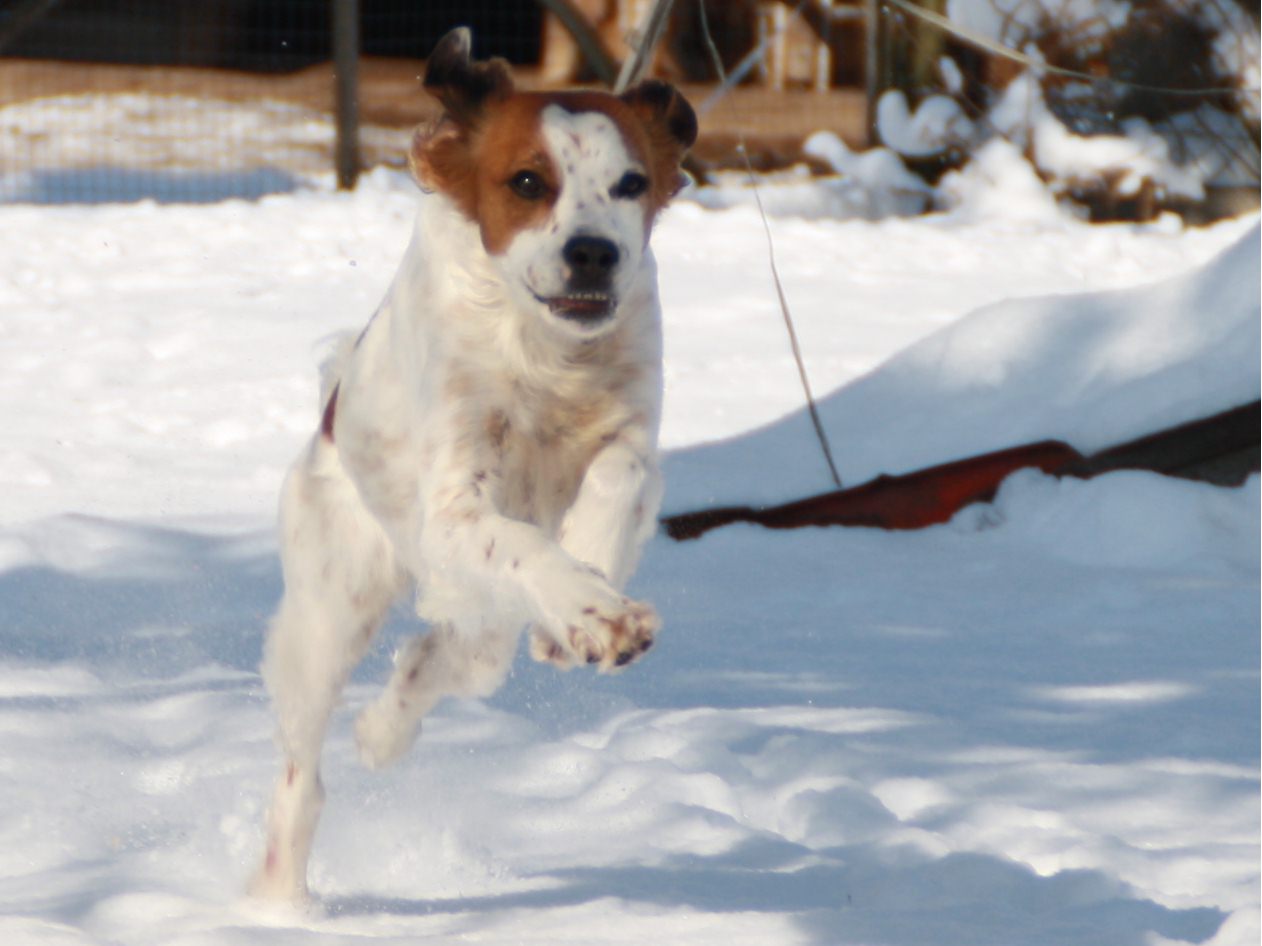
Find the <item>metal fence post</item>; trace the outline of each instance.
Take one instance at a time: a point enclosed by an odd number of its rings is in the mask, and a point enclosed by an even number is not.
[[[358,63],[360,47],[360,13],[359,0],[331,0],[333,7],[333,30],[336,126],[335,162],[339,189],[350,189],[354,187],[360,167],[358,148]]]
[[[877,102],[887,80],[887,61],[886,25],[881,6],[881,0],[865,0],[866,24],[865,47],[865,87],[866,121],[869,147],[880,143],[877,121]]]

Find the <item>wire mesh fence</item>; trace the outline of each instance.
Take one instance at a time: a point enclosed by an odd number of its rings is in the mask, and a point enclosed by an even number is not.
[[[229,196],[252,196],[297,186],[306,174],[329,172],[334,160],[333,0],[12,0],[0,6],[0,200],[54,202],[132,199],[211,200]],[[861,92],[835,84],[863,74],[854,16],[831,32],[831,47],[801,17],[803,4],[707,0],[706,37],[701,32],[700,0],[679,0],[654,68],[701,101],[714,77],[707,42],[714,41],[729,68],[756,52],[750,88],[715,104],[706,117],[703,152],[711,164],[731,163],[742,135],[760,136],[754,151],[761,164],[781,164],[799,154],[800,140],[815,128],[831,128],[856,143],[864,134]],[[502,55],[514,64],[526,85],[552,86],[595,81],[578,47],[540,0],[358,0],[362,60],[359,67],[360,158],[363,166],[402,162],[409,129],[430,115],[431,104],[417,89],[422,57],[455,24],[473,27],[478,55]],[[609,55],[617,59],[650,0],[565,0],[586,19]]]
[[[803,160],[802,141],[815,130],[831,130],[851,148],[885,143],[929,180],[962,163],[986,136],[1010,136],[1037,161],[1032,118],[1024,126],[1001,107],[1022,89],[1073,136],[1133,136],[1140,121],[1174,165],[1256,188],[1258,175],[1257,13],[1248,0],[740,0],[677,0],[653,71],[681,85],[702,113],[702,138],[695,152],[701,168],[740,167],[748,154],[758,170]],[[0,201],[207,200],[291,190],[312,174],[331,173],[335,155],[333,0],[0,0]],[[473,26],[478,55],[504,55],[527,85],[545,86],[597,81],[598,72],[552,10],[566,8],[583,20],[599,47],[617,61],[651,0],[359,0],[359,154],[362,165],[402,164],[410,128],[432,115],[432,104],[417,90],[423,56],[455,24]],[[898,114],[898,98],[877,98],[892,89],[902,95],[907,127],[927,99],[950,99],[970,133],[900,149],[900,123],[876,119]],[[1066,194],[1101,186],[1097,176],[1063,182]],[[716,95],[719,72],[741,80]]]
[[[330,170],[333,150],[332,2],[325,0],[17,0],[0,7],[0,199],[57,202],[153,196],[162,199],[209,200],[227,196],[251,196],[293,186],[300,175]],[[361,51],[378,65],[367,69],[365,91],[381,100],[369,117],[383,120],[380,128],[366,128],[365,145],[373,161],[398,138],[381,132],[413,116],[391,104],[408,97],[419,99],[416,63],[448,28],[471,23],[478,32],[480,49],[521,63],[537,60],[543,15],[536,3],[409,2],[405,0],[359,0]]]

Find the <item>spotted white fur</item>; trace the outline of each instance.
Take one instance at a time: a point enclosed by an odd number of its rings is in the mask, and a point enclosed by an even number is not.
[[[410,746],[424,714],[446,695],[489,695],[508,673],[523,626],[532,626],[532,655],[562,666],[590,662],[607,672],[635,659],[651,644],[660,623],[652,608],[621,593],[654,524],[661,494],[656,451],[661,389],[660,319],[645,200],[613,196],[612,189],[628,170],[643,172],[613,118],[599,110],[575,112],[552,106],[542,110],[542,134],[562,184],[546,222],[517,233],[504,253],[492,256],[484,247],[478,224],[442,191],[423,196],[412,243],[381,306],[359,338],[343,342],[325,372],[322,426],[290,470],[282,495],[281,528],[285,593],[264,647],[263,674],[277,711],[284,764],[268,815],[266,856],[251,889],[260,896],[301,901],[307,896],[307,863],[322,803],[318,761],[329,720],[351,671],[366,652],[387,609],[410,586],[432,631],[402,648],[385,691],[359,714],[355,731],[362,760],[374,768],[392,762]],[[620,257],[610,282],[618,304],[607,316],[583,325],[559,316],[536,299],[566,292],[565,244],[574,235],[594,235],[615,242]]]
[[[539,305],[538,299],[559,296],[565,291],[563,270],[556,265],[566,239],[579,234],[608,238],[616,245],[621,261],[614,290],[618,299],[626,296],[640,273],[640,261],[648,238],[642,202],[613,196],[613,189],[628,171],[646,175],[647,171],[629,152],[622,132],[608,116],[599,112],[572,112],[553,104],[541,112],[541,132],[549,153],[564,182],[553,213],[546,226],[522,231],[514,238],[500,262],[509,285],[520,285],[525,291],[517,299],[522,306]],[[606,330],[607,324],[585,325],[567,322],[569,329],[586,334]]]

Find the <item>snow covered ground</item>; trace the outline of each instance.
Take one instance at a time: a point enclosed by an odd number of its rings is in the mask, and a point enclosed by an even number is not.
[[[268,710],[256,671],[262,626],[280,590],[271,519],[282,470],[316,422],[314,366],[330,333],[363,322],[383,290],[407,237],[416,193],[400,176],[377,171],[352,196],[321,189],[202,205],[0,206],[0,942],[18,944],[646,943],[905,946],[1255,944],[1259,935],[1259,485],[1223,489],[1124,472],[1081,483],[1018,473],[991,506],[918,534],[839,529],[775,533],[737,525],[684,545],[654,540],[634,587],[662,610],[667,628],[650,658],[613,679],[519,662],[507,687],[491,701],[444,704],[399,767],[379,775],[357,766],[348,720],[384,679],[391,649],[416,627],[401,613],[355,678],[325,754],[329,802],[312,864],[319,906],[309,914],[265,910],[239,896],[261,846],[259,823],[276,762]],[[1052,435],[1087,450],[1259,396],[1259,240],[1256,217],[1189,232],[1170,222],[1092,228],[1059,215],[1010,155],[995,153],[959,182],[951,213],[900,221],[773,219],[779,265],[842,474],[849,482]],[[718,212],[687,201],[669,211],[656,236],[667,322],[667,509],[795,496],[826,489],[769,280],[761,222],[747,206]]]

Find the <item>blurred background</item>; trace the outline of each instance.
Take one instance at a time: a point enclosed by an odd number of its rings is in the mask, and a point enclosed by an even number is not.
[[[675,0],[649,70],[680,85],[700,112],[702,135],[689,170],[703,187],[752,170],[760,173],[863,178],[873,152],[926,185],[902,185],[915,198],[897,205],[906,213],[933,209],[933,187],[999,138],[1019,148],[1055,193],[1093,219],[1149,219],[1169,209],[1195,222],[1257,207],[1259,174],[1259,12],[1254,0]],[[454,25],[472,26],[477,56],[503,55],[527,88],[608,84],[634,44],[654,0],[0,0],[0,201],[211,200],[291,190],[338,170],[345,187],[362,171],[382,165],[402,167],[409,130],[433,116],[433,105],[418,87],[425,54]]]

